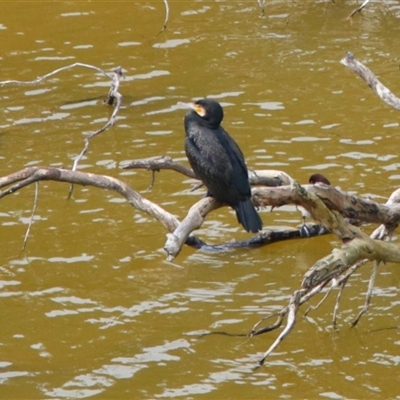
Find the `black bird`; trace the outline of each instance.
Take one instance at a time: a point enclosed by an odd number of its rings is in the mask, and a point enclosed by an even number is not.
[[[330,182],[324,175],[317,173],[310,176],[309,181],[310,184],[323,183],[327,185],[330,185]]]
[[[238,222],[242,224],[246,231],[255,233],[262,229],[262,221],[251,201],[251,192],[247,169],[242,152],[234,140],[220,125],[223,119],[223,109],[219,103],[210,99],[203,99],[189,104],[180,103],[192,109],[185,114],[184,123],[186,133],[185,142],[185,151],[191,166],[197,177],[204,183],[208,190],[207,195],[213,196],[217,201],[227,204],[236,211]]]

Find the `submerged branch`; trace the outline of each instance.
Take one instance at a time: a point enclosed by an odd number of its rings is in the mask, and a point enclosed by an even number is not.
[[[274,342],[270,347],[264,354],[262,358],[259,362],[260,367],[264,364],[265,360],[272,352],[288,335],[294,327],[296,320],[296,316],[300,303],[301,298],[303,293],[301,290],[297,290],[292,296],[289,303],[288,308],[287,306],[288,311],[287,324],[283,330]]]
[[[42,76],[30,81],[24,81],[12,80],[0,81],[0,87],[8,84],[25,85],[34,85],[41,82],[46,79],[60,72],[71,69],[77,67],[82,67],[95,70],[101,73],[110,79],[114,78],[102,69],[98,67],[88,64],[78,62],[76,63],[62,67]]]

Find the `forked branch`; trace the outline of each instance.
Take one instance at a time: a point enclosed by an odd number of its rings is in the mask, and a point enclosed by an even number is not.
[[[332,195],[333,187],[325,186],[325,193],[316,193],[322,202],[315,202],[313,217],[328,224],[327,228],[334,232],[343,242],[342,248],[333,250],[331,254],[316,262],[306,273],[302,282],[302,289],[295,291],[290,300],[289,305],[283,308],[279,314],[278,322],[272,326],[255,331],[255,329],[266,317],[259,321],[250,333],[250,337],[279,328],[284,318],[288,314],[286,326],[282,332],[266,352],[260,361],[260,366],[264,363],[266,358],[279,344],[293,328],[299,306],[319,292],[329,283],[333,286],[340,287],[333,314],[333,323],[336,327],[336,317],[341,295],[345,285],[352,274],[369,260],[374,261],[374,265],[370,279],[364,306],[352,324],[353,327],[358,323],[362,315],[368,310],[380,261],[400,263],[400,250],[398,245],[373,239],[383,239],[391,235],[398,225],[399,221],[398,213],[399,189],[393,192],[385,206],[380,206],[373,202],[367,201],[354,197],[347,199],[336,190],[335,196]],[[382,100],[400,111],[400,100],[388,88],[384,86],[368,68],[354,58],[351,53],[347,53],[345,58],[340,61],[354,71],[365,81]],[[348,230],[343,230],[343,215],[350,218],[359,218],[365,216],[371,222],[370,218],[384,220],[381,226],[369,237],[360,230],[354,226],[348,225]],[[337,209],[342,215],[336,213],[329,218],[323,217]],[[264,204],[266,203],[261,189],[258,195]],[[365,1],[355,12],[360,11],[369,1]],[[328,225],[336,220],[338,225]],[[326,294],[317,307],[327,298]],[[296,191],[300,196],[303,192]]]

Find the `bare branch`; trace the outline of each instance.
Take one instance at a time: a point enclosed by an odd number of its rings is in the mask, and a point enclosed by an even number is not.
[[[400,203],[391,202],[391,204],[381,205],[371,200],[352,195],[330,185],[320,183],[313,185],[302,185],[303,189],[308,193],[314,194],[322,201],[329,210],[340,212],[343,217],[365,222],[382,224],[393,226],[400,222]],[[278,207],[287,204],[294,204],[302,206],[308,210],[315,220],[322,220],[323,215],[315,215],[315,211],[319,208],[314,201],[314,197],[305,197],[288,186],[266,188],[262,187],[256,187],[252,189],[254,202],[265,207],[267,206]]]
[[[400,110],[400,99],[393,94],[387,87],[382,84],[372,72],[372,71],[360,62],[356,60],[353,54],[349,52],[347,52],[345,57],[341,61],[341,63],[349,68],[360,76],[371,88],[384,102],[398,110]]]
[[[301,298],[303,294],[304,294],[302,290],[295,291],[290,300],[288,307],[288,314],[287,323],[285,327],[278,337],[270,347],[264,354],[262,358],[259,362],[260,366],[264,364],[265,360],[268,356],[280,343],[280,342],[284,340],[294,327],[296,320],[296,316],[300,303]]]
[[[93,69],[101,73],[110,79],[114,78],[102,69],[92,65],[77,62],[77,63],[72,64],[55,70],[47,74],[37,78],[35,80],[29,81],[8,80],[4,81],[0,81],[0,86],[3,86],[8,84],[25,85],[33,85],[39,83],[48,78],[60,72],[77,67],[82,67],[86,68]]]
[[[395,230],[398,226],[398,222],[396,221],[393,223],[388,223],[380,225],[370,236],[373,239],[377,239],[381,240],[390,239],[392,236]],[[385,204],[389,206],[395,204],[399,204],[400,202],[400,189],[396,189],[391,195],[388,200]]]
[[[25,250],[31,227],[33,223],[33,219],[36,211],[38,198],[39,186],[38,182],[35,182],[35,190],[34,201],[31,214],[29,221],[28,227],[24,238],[23,245],[23,250]]]
[[[169,5],[167,0],[163,0],[164,2],[165,7],[166,11],[166,14],[164,24],[162,30],[161,29],[160,33],[166,30],[169,18]]]
[[[92,186],[104,189],[115,191],[121,195],[135,208],[152,216],[159,221],[166,227],[168,231],[173,232],[179,224],[178,219],[156,204],[146,199],[121,180],[108,176],[50,167],[30,167],[9,175],[0,179],[0,188],[12,185],[14,185],[0,193],[0,199],[32,183],[42,180],[50,180],[75,184]]]
[[[121,77],[123,77],[122,67],[115,68],[112,76],[100,68],[92,65],[80,63],[75,63],[70,65],[57,69],[32,81],[25,81],[9,80],[0,82],[0,86],[3,86],[7,84],[26,85],[33,85],[39,83],[48,78],[60,72],[77,67],[82,67],[96,70],[112,80],[111,88],[110,88],[106,102],[109,105],[113,105],[114,101],[116,101],[116,105],[111,116],[105,125],[98,130],[87,135],[84,140],[84,146],[81,152],[74,160],[72,171],[76,170],[79,162],[86,153],[89,147],[90,140],[95,136],[103,132],[111,126],[115,124],[116,116],[121,106],[122,96],[118,91]],[[70,186],[69,197],[72,195],[73,189],[73,185]]]
[[[335,232],[344,243],[342,249],[334,249],[331,254],[318,261],[307,272],[304,276],[301,290],[294,293],[288,306],[281,310],[278,321],[275,325],[255,331],[256,327],[262,320],[257,323],[250,334],[250,337],[273,330],[280,326],[285,315],[288,314],[286,327],[266,352],[260,362],[261,366],[267,357],[291,331],[295,322],[295,317],[298,307],[319,292],[331,281],[332,286],[319,303],[317,307],[326,299],[333,287],[340,285],[344,286],[351,274],[368,260],[375,260],[376,264],[371,277],[364,307],[353,324],[357,323],[360,318],[368,309],[372,293],[373,285],[376,276],[378,263],[382,260],[400,263],[400,253],[397,246],[390,243],[373,240],[356,227],[346,224],[342,216],[329,210],[323,202],[311,190],[307,191],[305,186],[302,187],[293,181],[289,192],[281,187],[268,189],[270,193],[276,191],[285,193],[293,203],[307,206],[308,211],[312,211],[313,216],[324,223],[329,229]],[[342,291],[341,289],[336,302],[333,318],[334,327],[336,325],[336,316]],[[328,185],[318,184],[313,186],[314,190],[327,189]],[[280,201],[289,200],[284,196]],[[368,201],[368,207],[371,208],[372,203]],[[375,211],[380,208],[375,203]],[[276,195],[272,194],[271,198],[275,199]],[[265,197],[261,200],[265,204]]]
[[[123,166],[123,169],[145,169],[153,171],[168,170],[174,170],[190,178],[197,179],[197,178],[191,168],[186,167],[181,164],[174,161],[171,157],[163,156],[134,160]],[[289,185],[291,181],[291,177],[285,172],[277,170],[253,170],[249,168],[249,181],[251,185],[261,185],[271,187],[286,185]]]
[[[174,231],[174,232],[167,235],[167,241],[163,248],[167,254],[167,260],[172,261],[179,253],[183,245],[186,241],[192,231],[201,227],[205,217],[211,210],[218,208],[221,204],[216,201],[213,197],[205,197],[192,206],[184,220],[179,225]]]
[[[339,291],[336,300],[333,312],[332,319],[333,328],[337,330],[337,315],[342,294],[349,278],[351,275],[363,265],[370,260],[362,260],[352,266],[344,273],[337,278],[332,279],[332,286],[339,286]]]
[[[159,171],[163,169],[170,170],[174,170],[193,179],[197,179],[194,173],[191,169],[184,166],[176,162],[170,157],[165,156],[156,157],[143,159],[134,160],[123,166],[123,169],[145,169],[153,171]]]
[[[265,16],[265,8],[266,0],[257,0],[262,12],[262,15]]]
[[[82,158],[86,153],[89,147],[89,143],[92,138],[103,132],[108,128],[112,126],[115,122],[116,116],[120,108],[122,99],[122,95],[118,91],[120,79],[123,75],[121,67],[117,67],[114,71],[112,80],[112,84],[108,95],[107,104],[112,105],[116,98],[116,105],[111,116],[107,122],[103,127],[96,131],[91,133],[85,137],[84,142],[84,146],[80,154],[75,158],[72,169],[74,172],[77,168],[78,164]],[[69,195],[70,197],[72,193],[72,185]]]
[[[347,18],[348,19],[352,18],[356,13],[361,12],[362,9],[368,4],[370,0],[365,0],[363,4],[361,6],[354,10],[353,11]]]
[[[375,261],[371,275],[369,282],[368,287],[365,303],[362,309],[356,318],[352,323],[351,326],[354,327],[359,321],[362,315],[368,311],[372,295],[374,285],[378,269],[379,263],[379,261]]]

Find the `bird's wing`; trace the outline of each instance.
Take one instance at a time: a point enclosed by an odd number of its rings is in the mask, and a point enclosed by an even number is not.
[[[224,149],[213,133],[208,133],[205,135],[203,131],[202,134],[187,136],[185,140],[185,148],[189,161],[199,178],[207,185],[207,183],[210,179],[219,181],[224,180],[230,184],[233,178],[233,173],[229,158]],[[196,168],[197,165],[200,168]]]
[[[248,173],[243,154],[241,150],[237,144],[231,136],[225,131],[225,135],[220,135],[219,140],[223,147],[232,149],[228,154],[232,168],[232,172],[235,177],[234,181],[236,189],[240,195],[246,197],[250,196],[250,188],[248,178]]]

